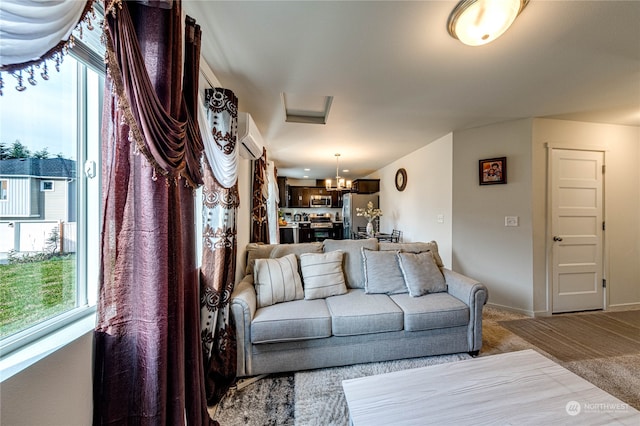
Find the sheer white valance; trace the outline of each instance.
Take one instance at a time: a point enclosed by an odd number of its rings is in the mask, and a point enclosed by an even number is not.
[[[48,79],[45,61],[51,59],[58,65],[67,49],[73,45],[73,33],[75,29],[81,33],[82,29],[80,25],[83,21],[87,21],[87,28],[92,29],[90,19],[87,15],[92,9],[94,0],[1,0],[0,5],[0,71],[7,71],[12,73],[18,80],[17,90],[21,91],[25,89],[22,79],[22,71],[26,70],[30,73],[28,80],[32,85],[36,84],[34,77],[34,67],[39,67],[44,63],[42,75],[42,79]]]
[[[200,94],[198,104],[198,121],[203,140],[205,155],[212,169],[213,174],[217,181],[225,188],[230,188],[237,183],[239,158],[238,155],[236,129],[237,127],[237,112],[233,106],[233,100],[229,92],[224,89],[207,89],[207,100],[203,102]]]

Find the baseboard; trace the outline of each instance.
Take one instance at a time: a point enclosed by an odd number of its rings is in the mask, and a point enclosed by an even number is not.
[[[532,311],[526,310],[525,310],[518,308],[511,307],[509,306],[492,303],[488,302],[486,306],[514,313],[521,314],[526,316],[533,317],[537,314]]]
[[[618,311],[635,310],[639,310],[640,308],[640,302],[636,303],[626,303],[620,304],[610,305],[605,309],[608,311]]]

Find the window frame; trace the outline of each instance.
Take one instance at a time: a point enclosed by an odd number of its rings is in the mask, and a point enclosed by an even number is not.
[[[40,183],[40,191],[43,192],[51,192],[55,191],[55,182],[52,180],[41,180]],[[51,186],[50,188],[46,188],[47,184],[50,184]]]
[[[104,61],[101,55],[80,39],[76,39],[74,48],[68,54],[76,60],[77,84],[77,144],[76,148],[77,204],[76,294],[76,307],[0,339],[0,383],[50,353],[92,330],[95,324],[95,319],[99,265],[99,253],[97,244],[89,244],[89,237],[98,238],[101,224],[101,180],[99,171],[93,176],[86,176],[84,165],[90,161],[101,165],[101,111],[103,103],[104,80],[106,75]],[[40,190],[46,192],[55,190],[55,181],[47,179],[41,182]],[[94,6],[98,16],[98,20],[102,19],[102,7],[97,2]],[[52,190],[43,189],[43,182],[52,182]],[[90,84],[96,93],[88,94],[88,88]],[[88,69],[94,71],[95,75],[88,76]],[[89,107],[94,116],[90,118]],[[100,31],[100,26],[96,25],[96,31]],[[7,200],[9,183],[7,179]],[[52,84],[51,80],[42,84]],[[94,97],[89,101],[89,95]],[[89,125],[93,134],[91,137]]]

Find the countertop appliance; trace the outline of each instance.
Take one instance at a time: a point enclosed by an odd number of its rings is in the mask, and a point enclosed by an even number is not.
[[[357,231],[358,227],[366,227],[368,220],[363,216],[357,216],[356,208],[362,208],[366,209],[369,201],[373,203],[374,208],[379,208],[379,196],[376,194],[368,194],[346,193],[343,196],[343,207],[342,211],[343,229],[344,238],[347,239],[352,238],[353,233]]]

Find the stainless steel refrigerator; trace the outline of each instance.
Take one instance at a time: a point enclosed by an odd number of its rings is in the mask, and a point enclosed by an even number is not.
[[[356,208],[362,208],[366,209],[369,201],[373,203],[374,208],[379,208],[379,198],[378,194],[368,194],[346,193],[343,196],[343,209],[342,213],[343,217],[343,234],[345,239],[353,238],[353,234],[357,232],[358,227],[366,227],[368,220],[363,216],[356,216]],[[377,231],[379,225],[374,220],[374,227]]]

